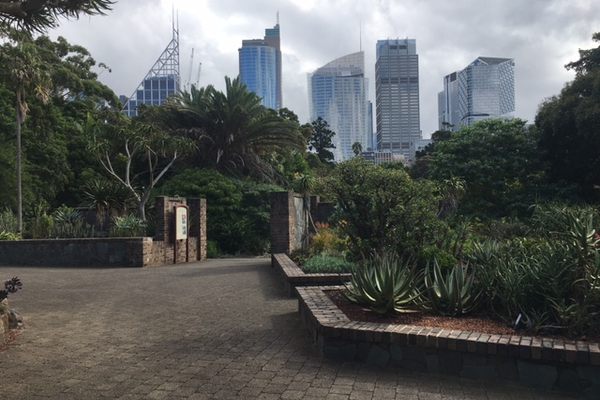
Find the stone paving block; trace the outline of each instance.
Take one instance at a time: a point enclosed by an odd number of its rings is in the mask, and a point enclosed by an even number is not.
[[[2,276],[19,276],[28,288],[14,298],[12,304],[26,319],[26,328],[16,342],[0,353],[0,391],[7,400],[50,399],[199,399],[233,398],[242,399],[312,399],[343,398],[355,400],[383,398],[410,399],[429,399],[439,395],[446,399],[486,398],[488,392],[480,383],[458,378],[444,379],[404,368],[371,366],[355,361],[357,350],[343,343],[337,350],[354,352],[347,362],[324,359],[313,344],[298,315],[298,302],[287,297],[274,270],[270,269],[268,258],[212,260],[204,263],[145,269],[53,269],[0,267]],[[393,359],[414,361],[418,356],[405,349],[412,331],[405,329],[390,336],[398,354]],[[553,393],[517,388],[510,389],[513,398],[561,398]],[[424,345],[443,345],[442,333],[431,330]],[[592,348],[590,361],[600,363],[600,349]],[[428,369],[432,363],[423,358],[417,363]],[[395,342],[396,335],[404,335],[404,342]],[[576,357],[583,348],[575,346]]]

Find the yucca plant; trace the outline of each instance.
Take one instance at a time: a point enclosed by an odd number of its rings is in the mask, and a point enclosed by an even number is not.
[[[382,314],[413,312],[418,310],[418,304],[421,294],[420,288],[422,279],[416,268],[415,263],[395,255],[385,254],[383,256],[375,255],[358,267],[354,267],[350,284],[346,288],[345,294],[349,301],[369,308],[378,314]]]
[[[455,264],[449,271],[443,271],[435,257],[427,266],[425,274],[425,292],[428,305],[434,312],[442,315],[457,316],[462,316],[472,311],[477,307],[480,293],[475,286],[475,275],[474,270],[467,265],[460,263]]]

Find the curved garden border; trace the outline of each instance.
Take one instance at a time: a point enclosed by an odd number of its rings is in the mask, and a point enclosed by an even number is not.
[[[600,347],[598,343],[516,335],[494,335],[472,332],[415,326],[351,321],[326,294],[326,290],[340,289],[344,287],[298,287],[299,312],[303,321],[324,356],[351,361],[358,360],[381,366],[394,365],[428,372],[450,374],[479,379],[498,379],[509,380],[532,386],[548,389],[558,389],[576,392],[596,399],[600,397]]]
[[[272,254],[272,261],[271,266],[279,271],[283,278],[285,289],[289,296],[296,296],[296,287],[313,286],[321,286],[340,285],[350,280],[352,274],[346,273],[339,274],[333,273],[304,273],[300,267],[283,252],[278,254]]]

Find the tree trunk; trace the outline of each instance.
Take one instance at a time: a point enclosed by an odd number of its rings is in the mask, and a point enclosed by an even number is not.
[[[22,158],[21,131],[22,125],[21,108],[21,97],[20,93],[17,93],[16,100],[16,170],[17,192],[17,209],[18,229],[18,233],[22,234],[23,230],[23,213],[22,206],[23,202],[22,195]]]

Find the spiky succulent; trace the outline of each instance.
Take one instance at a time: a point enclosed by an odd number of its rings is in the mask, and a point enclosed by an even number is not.
[[[428,306],[435,312],[443,315],[460,316],[471,312],[478,304],[480,292],[476,288],[474,283],[475,279],[475,275],[473,269],[468,266],[461,263],[456,264],[444,272],[435,258],[427,265],[425,276],[426,297],[428,301]]]
[[[375,256],[353,269],[351,281],[345,294],[350,301],[367,307],[379,314],[387,314],[395,312],[413,312],[417,310],[416,303],[420,296],[420,284],[421,280],[414,263],[408,260],[404,260],[395,255],[386,254],[382,256]]]

